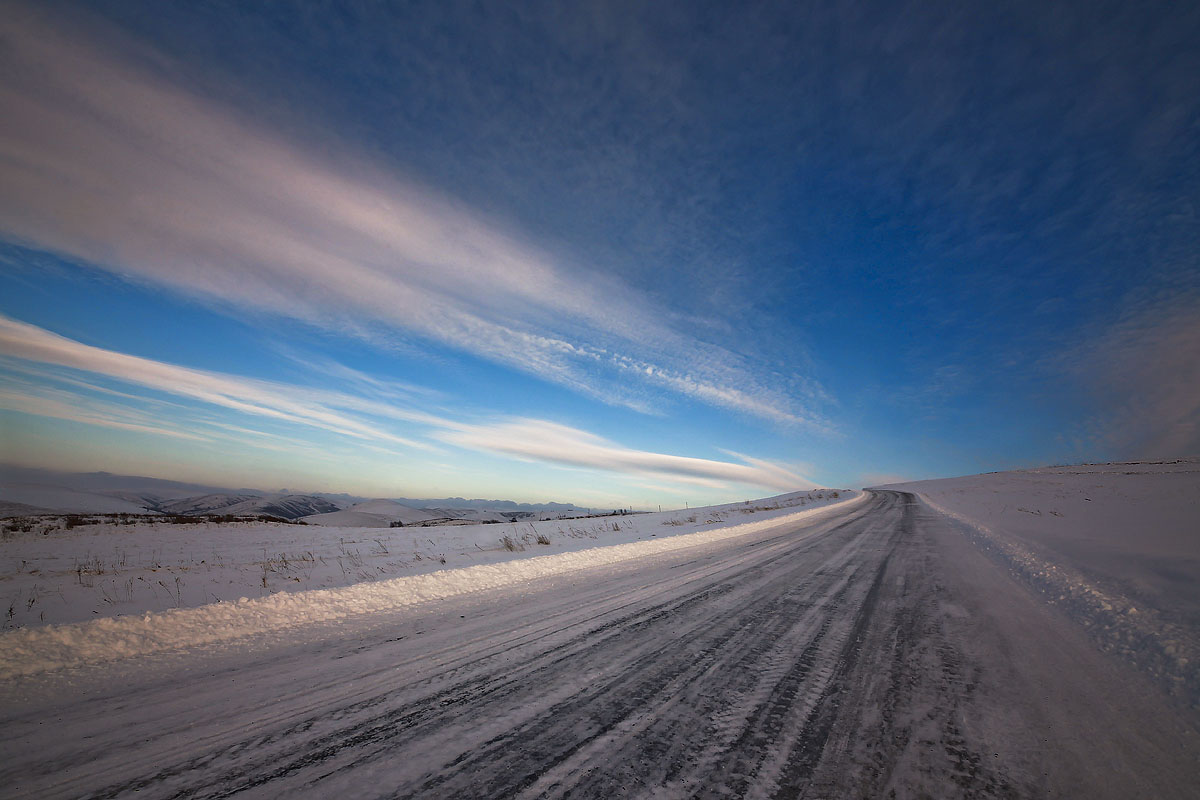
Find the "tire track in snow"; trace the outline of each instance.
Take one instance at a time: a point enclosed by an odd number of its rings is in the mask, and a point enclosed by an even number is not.
[[[559,621],[466,643],[463,653],[451,654],[414,684],[390,686],[382,669],[352,702],[320,705],[283,725],[251,725],[248,735],[191,755],[184,746],[137,777],[96,786],[86,796],[228,797],[245,793],[330,795],[351,788],[366,797],[360,775],[379,773],[390,777],[378,785],[378,796],[608,796],[631,787],[655,785],[688,793],[770,795],[782,770],[792,769],[793,742],[820,749],[822,735],[809,730],[842,670],[890,554],[898,505],[893,497],[878,496],[808,538],[789,532],[730,547],[678,570],[659,569],[668,587],[632,599],[613,598],[603,610],[559,614]],[[87,762],[47,765],[77,771]]]
[[[1166,690],[1194,709],[1200,709],[1200,639],[1194,630],[1164,620],[1152,610],[1140,606],[1115,587],[1102,585],[1070,566],[1054,562],[1043,553],[1037,553],[1008,536],[964,515],[943,507],[924,495],[920,495],[922,502],[932,509],[958,522],[978,547],[997,563],[1085,628],[1102,649],[1119,655],[1160,682]]]
[[[756,628],[743,625],[747,613],[754,613],[778,627],[784,618],[775,614],[773,606],[761,607],[756,593],[716,619],[701,617],[698,623],[665,638],[657,635],[663,625],[679,625],[679,615],[693,605],[714,600],[734,591],[734,581],[703,590],[664,612],[635,620],[626,620],[613,626],[623,637],[636,638],[633,650],[611,666],[612,677],[603,686],[581,690],[524,725],[517,726],[481,746],[482,750],[459,760],[417,789],[413,795],[456,796],[455,780],[447,774],[468,775],[464,796],[507,796],[527,788],[542,768],[542,760],[550,756],[561,762],[591,741],[606,736],[619,740],[617,725],[622,722],[634,727],[629,719],[638,715],[666,681],[668,690],[682,685],[724,653],[735,652],[756,635]],[[505,693],[552,684],[559,670],[575,671],[580,663],[612,657],[613,642],[598,642],[551,665],[549,670],[538,669],[523,673],[496,690]],[[505,775],[519,774],[522,758],[532,764],[521,781],[480,784],[479,775],[491,765],[503,763]],[[721,637],[696,651],[677,652],[679,640],[699,627],[706,628],[708,635]],[[574,726],[581,710],[588,710],[601,726],[582,742],[577,728],[565,734],[559,728]],[[772,579],[770,592],[795,583],[794,574]],[[538,741],[540,749],[532,752],[514,750],[513,742]],[[758,565],[732,578],[739,584],[746,580],[746,572],[762,572]],[[370,758],[363,756],[343,769],[358,768]],[[838,554],[840,567],[853,553],[844,549]]]

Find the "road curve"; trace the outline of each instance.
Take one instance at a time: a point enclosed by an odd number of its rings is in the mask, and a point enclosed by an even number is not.
[[[1195,718],[1158,695],[1151,683],[1100,653],[1076,630],[974,549],[955,524],[903,493],[876,492],[868,501],[814,522],[672,553],[630,566],[541,580],[518,592],[496,593],[259,648],[98,669],[3,686],[1,793],[14,797],[434,797],[906,797],[1187,797],[1198,782]]]

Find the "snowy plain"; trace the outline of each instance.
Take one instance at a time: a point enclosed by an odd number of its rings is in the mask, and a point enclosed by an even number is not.
[[[677,511],[446,527],[347,528],[279,523],[105,523],[61,527],[62,518],[46,518],[28,531],[9,532],[1,544],[0,589],[6,602],[6,630],[0,634],[0,677],[36,673],[67,666],[228,640],[283,628],[328,622],[499,587],[567,571],[609,565],[759,531],[768,526],[797,521],[828,506],[862,499],[865,495],[847,490],[812,490],[753,501]]]
[[[582,797],[794,796],[799,797],[1192,797],[1200,779],[1200,714],[1186,703],[1188,657],[1160,660],[1192,634],[1180,617],[1174,635],[1160,624],[1176,603],[1132,608],[1098,574],[1103,541],[1136,561],[1171,545],[1173,561],[1187,562],[1196,474],[1184,463],[1007,473],[914,486],[920,492],[807,493],[710,509],[522,524],[357,530],[286,525],[212,525],[225,536],[307,535],[329,553],[322,566],[347,585],[270,591],[246,599],[62,624],[34,624],[0,633],[0,742],[11,755],[0,776],[11,797],[145,796]],[[380,577],[353,582],[337,562],[382,534],[401,538],[411,572],[381,573],[397,550],[363,559]],[[260,589],[265,560],[259,543],[246,548],[238,585]],[[1131,519],[1095,533],[1130,498],[1148,499]],[[1173,518],[1181,527],[1154,547],[1138,544],[1139,529],[1169,530]],[[416,561],[413,538],[458,543]],[[1102,495],[1115,506],[1087,523],[1086,514]],[[158,523],[168,537],[202,528]],[[60,549],[79,542],[80,528],[64,531]],[[1028,516],[1035,528],[1009,529]]]
[[[0,765],[0,786],[15,797],[521,797],[1011,797],[1190,798],[1200,776],[1200,729],[1137,670],[1096,648],[1080,630],[983,553],[969,527],[908,494],[882,491],[812,510],[725,528],[452,571],[531,568],[555,559],[625,551],[630,558],[548,572],[423,602],[224,640],[77,664],[64,659],[47,671],[0,676],[0,741],[10,758]],[[65,629],[85,634],[143,619],[133,616],[82,624],[25,628],[8,640]],[[151,613],[160,622],[258,602]],[[319,590],[264,597],[265,604],[326,595]],[[352,594],[388,581],[345,587]]]

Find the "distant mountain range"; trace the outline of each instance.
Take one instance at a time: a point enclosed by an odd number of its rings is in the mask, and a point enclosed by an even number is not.
[[[398,502],[409,506],[426,507],[438,507],[462,509],[474,509],[524,511],[564,511],[579,510],[580,506],[553,502],[541,504],[518,503],[508,500],[466,499],[459,497],[431,499],[393,498]]]
[[[553,502],[542,504],[517,503],[513,501],[454,498],[426,499],[373,499],[333,493],[292,493],[287,490],[271,491],[243,488],[223,488],[148,477],[115,475],[107,472],[74,473],[5,465],[0,465],[0,516],[45,513],[143,513],[193,516],[209,514],[230,515],[264,515],[316,524],[363,527],[387,527],[391,525],[430,525],[512,521],[578,513],[579,506]]]
[[[158,505],[154,510],[178,515],[223,514],[242,515],[265,514],[286,519],[296,519],[310,515],[338,511],[339,506],[320,496],[294,494],[256,495],[234,494],[230,495],[207,494],[173,501]]]

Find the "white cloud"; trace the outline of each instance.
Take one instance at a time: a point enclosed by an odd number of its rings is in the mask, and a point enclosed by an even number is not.
[[[443,440],[463,447],[494,452],[556,464],[596,469],[625,474],[664,477],[716,488],[731,483],[784,490],[795,490],[815,485],[811,481],[783,467],[756,459],[743,464],[663,454],[626,448],[588,432],[544,420],[518,419],[489,425],[462,425],[439,435]]]
[[[653,308],[627,287],[597,273],[568,268],[449,199],[402,179],[388,166],[302,147],[168,81],[169,61],[157,53],[154,71],[134,59],[140,46],[108,31],[107,46],[49,25],[30,10],[10,5],[0,23],[4,45],[0,73],[0,232],[9,238],[210,301],[292,317],[373,339],[413,334],[529,372],[602,400],[652,412],[653,404],[623,382],[596,378],[596,370],[620,370],[634,362],[641,382],[709,404],[781,423],[827,428],[818,416],[739,367],[731,354],[671,328],[662,309]]]
[[[481,423],[458,420],[382,401],[330,391],[251,379],[183,367],[87,345],[0,315],[0,353],[9,358],[83,371],[238,412],[250,420],[256,417],[332,432],[351,439],[357,447],[394,453],[380,445],[397,445],[432,450],[431,444],[390,433],[379,420],[399,420],[419,427],[427,435],[465,449],[551,464],[599,470],[621,476],[667,478],[676,483],[723,489],[733,484],[788,491],[815,484],[786,466],[734,453],[744,464],[629,449],[583,430],[543,420],[520,419]],[[53,404],[42,405],[47,393],[34,401],[26,394],[0,392],[0,406],[28,413],[194,439],[196,433],[180,431],[179,411],[170,410],[174,426],[153,425],[154,414],[143,410],[138,420],[121,419],[117,413],[100,414],[95,399],[73,394],[74,403],[64,402],[65,391],[52,398]],[[127,395],[67,377],[62,383],[121,397]],[[228,424],[200,419],[197,424],[229,428]],[[244,426],[233,426],[234,432],[250,433]]]
[[[178,366],[87,345],[0,315],[0,352],[12,357],[101,374],[152,389],[209,403],[243,413],[321,429],[362,440],[374,440],[410,447],[427,449],[429,445],[392,434],[324,404],[303,402],[290,387]]]
[[[202,442],[205,437],[159,424],[150,416],[133,413],[129,409],[93,401],[84,406],[76,404],[77,395],[43,386],[18,382],[10,388],[0,388],[0,409],[128,431]]]

